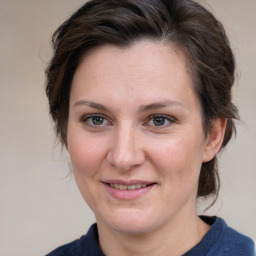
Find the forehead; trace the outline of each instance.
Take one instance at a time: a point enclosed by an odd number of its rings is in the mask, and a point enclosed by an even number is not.
[[[146,40],[142,40],[134,43],[127,47],[120,47],[113,45],[104,45],[94,48],[81,57],[72,82],[76,81],[76,77],[81,75],[82,72],[89,80],[92,75],[94,79],[97,74],[99,79],[104,79],[103,73],[114,73],[118,74],[133,73],[135,76],[138,72],[151,74],[151,76],[160,74],[165,75],[167,74],[167,69],[170,68],[169,73],[176,72],[176,77],[185,74],[190,80],[190,75],[187,66],[187,60],[183,52],[178,47],[171,43],[165,44],[158,42],[154,42]],[[174,71],[174,66],[176,67]]]
[[[129,97],[134,99],[143,98],[143,96],[151,97],[153,101],[155,97],[170,98],[184,95],[191,96],[192,84],[191,78],[187,68],[187,62],[184,53],[176,47],[169,44],[167,45],[160,43],[146,41],[142,41],[125,48],[122,48],[111,45],[105,45],[94,49],[82,59],[74,75],[71,92],[71,102],[73,98],[86,97],[93,97],[102,95],[103,99],[113,97],[123,98],[127,101]],[[182,99],[185,101],[188,99]]]

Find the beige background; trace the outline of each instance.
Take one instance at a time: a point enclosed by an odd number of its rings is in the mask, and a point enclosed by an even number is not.
[[[47,103],[44,91],[44,69],[51,55],[50,42],[50,36],[60,23],[85,1],[79,0],[0,0],[0,137],[0,256],[29,256],[44,255],[58,245],[71,241],[86,232],[89,226],[94,220],[93,215],[83,201],[76,187],[72,176],[68,176],[69,168],[68,157],[66,153],[60,153],[60,148],[56,143],[48,113]],[[235,86],[234,98],[240,110],[242,119],[246,124],[239,124],[237,139],[231,143],[227,152],[222,155],[221,166],[222,189],[218,202],[208,213],[221,216],[232,226],[238,230],[256,239],[256,87],[255,83],[256,79],[256,0],[209,0],[201,2],[210,4],[213,11],[224,23],[231,40],[237,58],[239,79]]]

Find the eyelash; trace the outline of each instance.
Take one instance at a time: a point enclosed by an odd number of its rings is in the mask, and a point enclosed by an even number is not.
[[[151,115],[147,118],[145,123],[143,123],[143,126],[147,126],[156,127],[160,129],[170,125],[173,123],[177,122],[176,121],[175,119],[169,116],[161,114],[155,114]],[[102,118],[104,123],[106,120],[108,124],[106,125],[112,125],[110,121],[107,120],[109,119],[102,114],[89,114],[91,115],[86,115],[81,118],[81,122],[87,126],[95,128],[101,128],[107,124],[102,124],[97,125],[92,123],[93,122],[92,119],[95,118]],[[153,125],[155,124],[150,125],[149,122],[157,118],[161,118],[165,121],[164,125]],[[166,121],[170,122],[166,125]],[[91,118],[91,123],[89,123],[89,121]]]

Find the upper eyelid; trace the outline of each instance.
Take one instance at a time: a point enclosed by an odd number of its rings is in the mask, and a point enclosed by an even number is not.
[[[177,120],[173,117],[165,114],[153,114],[149,116],[148,119],[151,119],[155,117],[159,117],[166,118],[168,120],[173,121]]]
[[[101,117],[106,119],[110,119],[103,114],[99,113],[93,113],[91,114],[86,114],[81,116],[81,120],[82,120],[94,117]]]

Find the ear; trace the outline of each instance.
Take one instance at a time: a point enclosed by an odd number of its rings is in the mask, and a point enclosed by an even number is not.
[[[212,160],[219,151],[221,147],[224,137],[226,128],[227,120],[224,118],[216,118],[218,119],[214,119],[211,123],[211,129],[208,135],[207,136],[204,150],[203,159],[202,161],[204,162],[208,162]]]

